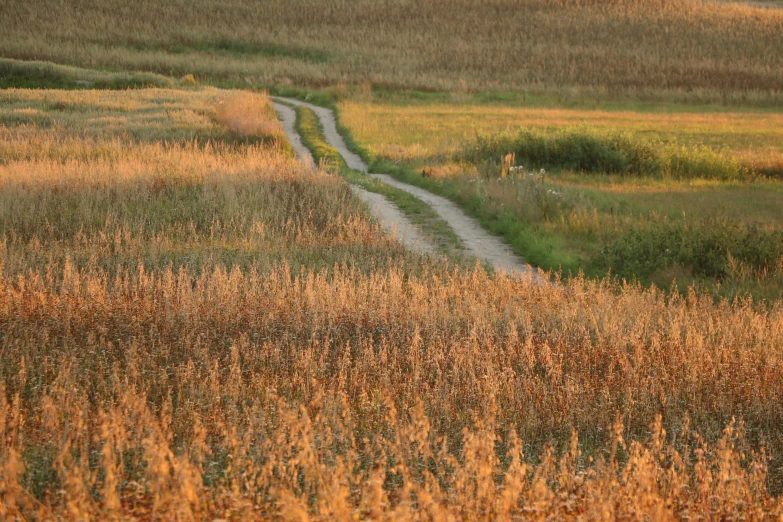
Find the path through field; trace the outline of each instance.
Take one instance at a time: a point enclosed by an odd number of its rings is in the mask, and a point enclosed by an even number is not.
[[[367,191],[355,185],[351,185],[351,188],[356,195],[365,202],[387,232],[396,237],[407,247],[412,250],[428,254],[435,254],[436,250],[432,243],[425,239],[420,232],[395,205],[388,201],[383,195]],[[305,165],[314,166],[313,158],[310,152],[303,144],[295,127],[296,121],[296,112],[289,106],[279,103],[273,103],[280,118],[289,141]]]
[[[502,271],[524,273],[534,272],[531,266],[513,252],[510,247],[494,236],[485,231],[477,221],[469,217],[453,202],[420,188],[404,183],[384,174],[369,174],[370,176],[398,189],[406,191],[431,206],[438,215],[449,224],[459,238],[466,252]],[[333,112],[328,109],[294,99],[275,97],[277,100],[311,109],[319,119],[326,139],[341,155],[349,168],[368,174],[368,168],[361,158],[349,150],[338,130]],[[302,143],[293,127],[293,123],[286,125],[284,120],[285,129],[292,142]],[[400,211],[380,195],[372,194],[380,197],[398,213]],[[382,223],[385,219],[374,209]],[[295,112],[288,107],[284,107],[294,114],[295,123]],[[281,117],[286,118],[285,112],[281,112]]]

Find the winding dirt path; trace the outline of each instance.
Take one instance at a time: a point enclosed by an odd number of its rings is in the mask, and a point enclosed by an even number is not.
[[[352,191],[365,202],[387,232],[394,237],[397,237],[408,249],[427,254],[436,254],[437,252],[433,244],[425,239],[420,232],[395,205],[388,201],[383,195],[367,191],[355,185],[351,185]],[[295,127],[296,123],[296,112],[289,106],[275,102],[274,106],[279,116],[286,134],[290,142],[303,164],[309,167],[314,166],[314,161],[311,153],[303,143]]]
[[[289,106],[279,103],[273,101],[273,105],[278,115],[290,144],[299,157],[302,163],[309,167],[314,167],[314,161],[311,153],[302,142],[301,138],[296,130],[296,113],[294,109]]]
[[[468,216],[455,204],[447,199],[415,186],[404,183],[384,174],[368,174],[382,182],[411,194],[430,205],[437,214],[450,225],[461,241],[463,248],[470,254],[490,264],[497,270],[502,271],[536,275],[536,271],[521,258],[514,253],[511,248],[497,237],[490,234],[474,219]],[[350,151],[338,131],[334,115],[331,110],[298,100],[285,98],[275,98],[288,103],[309,108],[316,114],[323,128],[325,138],[342,156],[350,168],[368,173],[367,165],[357,155]]]

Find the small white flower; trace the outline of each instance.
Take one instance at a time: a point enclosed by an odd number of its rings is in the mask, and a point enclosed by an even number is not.
[[[546,173],[545,169],[542,168],[540,171],[541,176],[542,175],[545,175]]]

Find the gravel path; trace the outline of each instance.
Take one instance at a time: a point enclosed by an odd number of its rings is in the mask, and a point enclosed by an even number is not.
[[[488,233],[476,220],[468,216],[455,204],[449,200],[418,187],[401,182],[386,174],[371,174],[372,177],[394,187],[408,192],[431,206],[452,228],[458,236],[464,249],[473,256],[489,263],[497,270],[504,270],[510,272],[527,272],[533,269],[513,252],[510,247],[497,237]]]
[[[436,250],[432,243],[426,240],[419,231],[396,206],[387,200],[383,195],[367,191],[355,185],[350,185],[353,192],[368,205],[387,233],[397,238],[409,249],[427,254],[436,254]],[[296,121],[296,112],[290,107],[280,103],[273,103],[279,116],[286,134],[292,146],[299,156],[301,161],[308,166],[314,166],[312,154],[303,144],[295,127]]]
[[[391,186],[408,192],[431,206],[440,217],[450,225],[461,241],[463,248],[470,254],[488,263],[500,271],[536,274],[535,270],[512,251],[510,247],[497,237],[486,232],[476,220],[468,216],[455,204],[447,199],[415,186],[404,183],[384,174],[369,174],[373,177]],[[295,105],[307,107],[314,111],[321,123],[326,140],[342,155],[347,165],[351,168],[366,173],[368,172],[367,165],[355,154],[348,149],[342,137],[337,130],[335,117],[331,110],[298,100],[285,98],[275,98]]]
[[[273,102],[274,107],[277,112],[289,141],[291,145],[301,160],[305,165],[310,167],[314,166],[314,161],[311,153],[302,142],[301,138],[296,130],[296,113],[294,109],[281,103]]]

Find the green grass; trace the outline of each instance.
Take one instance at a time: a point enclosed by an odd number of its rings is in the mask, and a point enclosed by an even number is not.
[[[492,233],[501,237],[511,246],[515,253],[523,257],[528,263],[546,270],[562,271],[575,275],[585,267],[576,252],[569,252],[562,247],[564,243],[562,238],[546,234],[520,219],[513,211],[499,206],[489,205],[487,200],[472,184],[459,184],[446,181],[435,180],[422,176],[419,171],[409,166],[402,166],[386,162],[373,162],[370,170],[389,174],[400,181],[423,188],[451,200],[480,222],[483,227]],[[588,275],[595,276],[602,275],[595,271],[589,271]]]
[[[326,142],[321,125],[313,111],[306,107],[297,106],[295,109],[297,113],[296,129],[302,139],[303,144],[311,151],[315,162],[325,168],[338,172],[350,182],[372,192],[382,194],[393,203],[415,224],[423,228],[432,238],[440,250],[456,261],[463,262],[459,253],[460,240],[451,228],[430,206],[404,191],[389,186],[364,174],[349,169],[338,152]]]
[[[747,293],[763,299],[778,299],[783,291],[780,267],[783,221],[783,183],[751,173],[747,158],[755,147],[775,147],[777,114],[691,113],[641,113],[555,109],[527,109],[466,102],[379,102],[344,100],[338,103],[342,125],[354,150],[359,150],[374,171],[388,173],[400,180],[449,198],[479,220],[485,228],[503,237],[515,251],[536,266],[575,275],[581,271],[590,277],[615,276],[669,289],[674,281],[681,291],[695,283],[717,294],[731,296]],[[525,176],[501,180],[500,156],[516,151],[516,164],[526,166]],[[714,132],[716,142],[725,140],[723,150],[699,142],[696,136]],[[757,154],[773,170],[781,152],[773,148],[769,157]],[[491,134],[493,127],[518,121],[517,128]],[[597,124],[593,129],[576,122],[594,117]],[[483,137],[467,134],[475,125],[487,133]],[[528,176],[542,168],[548,171],[544,179]],[[678,145],[678,133],[688,145]],[[669,133],[662,140],[654,133]]]
[[[162,75],[144,72],[105,72],[56,64],[51,62],[14,60],[0,57],[0,89],[16,88],[39,89],[88,89],[92,88],[120,90],[132,88],[159,87],[173,87],[176,82]]]
[[[547,138],[561,134],[580,133],[598,137],[615,134],[629,134],[637,142],[655,144],[665,157],[682,156],[681,147],[704,154],[711,152],[721,158],[730,157],[739,162],[742,168],[770,176],[783,173],[783,115],[780,111],[728,110],[724,107],[688,106],[670,103],[653,106],[614,103],[593,107],[588,104],[574,108],[566,108],[555,103],[548,106],[527,106],[476,102],[472,99],[458,102],[448,101],[427,102],[398,99],[390,101],[373,95],[365,99],[347,98],[338,103],[342,119],[373,157],[394,162],[409,162],[439,160],[460,152],[466,142],[475,141],[476,134],[494,136],[507,131],[512,135],[525,131]]]

